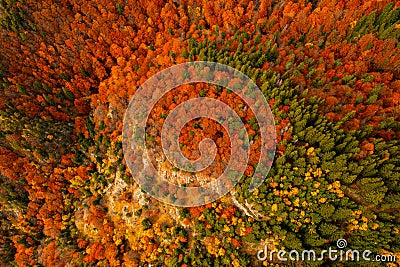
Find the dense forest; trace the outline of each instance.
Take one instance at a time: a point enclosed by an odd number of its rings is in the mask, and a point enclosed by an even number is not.
[[[350,266],[400,266],[400,2],[391,0],[281,0],[219,0],[215,1],[159,0],[69,0],[0,0],[0,266]],[[141,85],[154,74],[174,65],[193,61],[207,61],[225,64],[244,73],[259,87],[274,115],[276,130],[276,151],[270,171],[259,188],[252,191],[248,188],[259,156],[260,130],[252,112],[228,89],[206,84],[192,84],[179,87],[164,97],[152,111],[146,136],[147,146],[160,147],[159,129],[170,112],[182,102],[195,97],[209,97],[223,101],[239,115],[245,125],[252,152],[246,170],[233,190],[218,200],[202,206],[182,208],[165,204],[149,196],[136,182],[124,159],[122,140],[123,119],[130,100]],[[256,252],[264,248],[293,250],[312,249],[318,252],[335,246],[338,239],[347,239],[347,249],[370,250],[374,254],[395,255],[398,263],[368,262],[312,261],[282,262],[275,258],[260,262]],[[218,148],[216,163],[202,174],[209,177],[220,172],[231,155],[226,132],[213,120],[197,119],[183,128],[179,140],[182,153],[189,158],[196,158],[197,144],[204,138],[214,138]],[[165,165],[168,173],[180,173],[178,169]]]

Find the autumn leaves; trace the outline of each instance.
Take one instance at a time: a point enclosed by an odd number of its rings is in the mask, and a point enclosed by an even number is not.
[[[275,149],[275,133],[273,116],[262,94],[255,84],[244,74],[226,65],[210,62],[199,61],[191,63],[180,64],[157,73],[140,86],[133,97],[125,114],[123,136],[124,156],[134,178],[151,195],[164,202],[181,206],[195,206],[208,203],[230,191],[244,173],[249,177],[255,176],[250,189],[258,187],[271,166]],[[195,137],[195,130],[184,130],[187,123],[192,122],[192,126],[198,130],[213,131],[209,126],[207,120],[197,123],[204,117],[223,125],[215,130],[210,139],[205,136]],[[182,170],[190,175],[196,174],[196,178],[183,178],[181,173],[164,176],[169,170],[163,170],[164,175],[160,175],[160,168],[164,169],[168,165],[174,171]],[[154,164],[148,154],[145,139],[152,148],[152,153],[163,167]],[[190,153],[188,146],[195,149],[188,160],[181,151],[186,145],[186,151]],[[178,185],[190,185],[194,180],[202,185],[197,188],[176,186]],[[168,193],[159,194],[159,189],[167,187],[173,190]],[[251,154],[257,157],[255,163],[247,161]],[[179,195],[194,198],[191,200],[181,200]],[[218,150],[218,159],[229,159],[228,162],[215,159]],[[222,179],[209,179],[219,177],[215,174],[221,174]],[[206,86],[200,82],[213,84],[213,86]],[[171,176],[175,177],[170,182],[166,182]],[[212,175],[204,175],[203,170]],[[254,152],[249,149],[252,144]],[[192,86],[187,83],[198,83]],[[206,96],[213,95],[215,99]],[[207,170],[210,164],[214,166]],[[223,127],[226,133],[224,138]],[[177,182],[175,178],[182,181]]]

